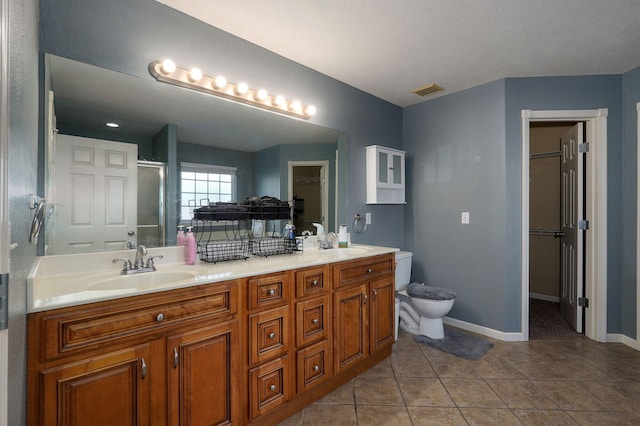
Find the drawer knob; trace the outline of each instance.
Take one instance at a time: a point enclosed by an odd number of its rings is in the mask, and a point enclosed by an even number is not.
[[[268,336],[269,338],[270,339],[274,339],[276,335],[274,334],[276,333],[271,332],[271,334],[270,332]]]
[[[269,289],[267,292],[268,295],[270,296],[274,296],[275,294],[275,290],[273,289]]]
[[[164,314],[162,313],[158,313],[156,317],[156,321],[158,322],[162,322],[164,319]]]
[[[317,286],[319,284],[318,280],[314,280],[312,283],[312,286]]]
[[[316,318],[312,320],[312,324],[318,324],[319,322],[320,321]]]
[[[367,271],[367,273],[372,273],[372,269],[370,267]]]
[[[276,385],[272,384],[269,386],[269,390],[271,391],[275,391],[277,389]]]
[[[316,365],[313,367],[313,371],[316,372],[320,371],[319,370],[319,366],[317,365]]]

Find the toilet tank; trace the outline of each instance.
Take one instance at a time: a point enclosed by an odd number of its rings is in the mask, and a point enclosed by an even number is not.
[[[396,265],[395,278],[396,290],[402,290],[406,288],[410,282],[411,276],[412,254],[411,252],[404,251],[400,251],[395,253]]]

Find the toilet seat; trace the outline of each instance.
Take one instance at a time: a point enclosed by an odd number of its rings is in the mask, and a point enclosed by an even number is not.
[[[411,283],[407,288],[406,293],[409,297],[414,298],[430,300],[442,301],[447,300],[456,300],[456,294],[449,290],[442,288],[431,286],[426,285],[423,283],[419,283]]]

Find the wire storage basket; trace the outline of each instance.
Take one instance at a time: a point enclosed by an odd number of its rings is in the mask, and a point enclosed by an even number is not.
[[[237,240],[235,241],[208,241],[198,243],[198,251],[200,256],[200,260],[211,263],[234,260],[243,260],[249,258],[249,241]]]
[[[296,249],[296,240],[294,239],[279,237],[267,237],[250,241],[250,249],[252,255],[268,257],[268,256],[293,253]]]

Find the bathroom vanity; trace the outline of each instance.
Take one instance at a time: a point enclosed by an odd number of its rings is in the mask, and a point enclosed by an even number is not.
[[[389,356],[395,335],[394,292],[395,248],[355,246],[346,249],[312,250],[287,255],[212,264],[183,265],[178,262],[180,251],[173,248],[158,249],[166,257],[156,271],[139,275],[140,279],[127,280],[115,268],[108,271],[65,273],[65,264],[72,256],[56,256],[41,258],[29,277],[28,354],[28,421],[29,425],[102,424],[275,424],[305,407]],[[115,253],[82,255],[89,271],[106,259],[109,265]]]

